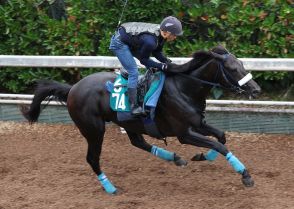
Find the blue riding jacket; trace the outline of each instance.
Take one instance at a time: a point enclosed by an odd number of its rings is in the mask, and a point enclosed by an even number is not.
[[[160,69],[164,68],[162,63],[164,63],[168,62],[168,59],[164,55],[162,51],[165,41],[161,35],[157,36],[152,34],[147,33],[143,33],[136,36],[130,36],[130,35],[126,33],[125,29],[121,27],[121,28],[117,29],[120,34],[120,40],[129,46],[131,51],[132,55],[137,58],[140,62],[142,64],[148,68],[156,68]],[[156,59],[160,61],[161,63],[156,62],[151,59],[150,58],[152,54]]]

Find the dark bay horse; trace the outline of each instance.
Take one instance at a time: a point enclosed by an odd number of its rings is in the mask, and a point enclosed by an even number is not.
[[[196,154],[192,159],[197,161],[204,160],[212,161],[216,159],[218,153],[222,154],[227,160],[234,170],[242,176],[242,181],[245,186],[253,186],[254,183],[247,169],[234,154],[225,147],[226,139],[224,132],[217,129],[207,124],[204,119],[204,112],[206,105],[206,99],[212,87],[217,86],[239,93],[245,93],[255,97],[260,91],[260,87],[251,78],[251,74],[246,72],[241,61],[221,46],[218,46],[209,51],[199,51],[195,53],[192,60],[182,65],[173,64],[169,64],[163,89],[157,105],[155,117],[155,122],[160,132],[164,136],[175,136],[183,144],[187,144],[210,149],[207,153]],[[175,153],[159,147],[148,144],[144,139],[142,134],[146,134],[143,123],[140,119],[124,122],[118,121],[116,112],[110,109],[109,101],[110,95],[104,86],[107,81],[114,81],[116,74],[108,72],[101,72],[85,77],[73,86],[52,81],[40,81],[35,91],[33,101],[29,108],[23,107],[22,112],[26,119],[31,122],[37,121],[40,113],[41,102],[51,95],[59,100],[67,103],[68,112],[81,133],[86,139],[88,143],[87,161],[97,175],[98,179],[107,193],[113,194],[117,191],[115,187],[101,170],[100,165],[100,157],[104,134],[106,121],[112,121],[125,129],[130,140],[133,145],[167,161],[172,161],[179,166],[183,166],[188,163]],[[218,141],[210,139],[208,136],[214,136]]]

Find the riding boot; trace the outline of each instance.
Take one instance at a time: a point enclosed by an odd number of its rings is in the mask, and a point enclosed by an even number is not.
[[[144,113],[142,107],[139,106],[137,102],[137,89],[135,88],[128,88],[128,93],[130,104],[131,110],[131,114],[136,116],[143,115]]]

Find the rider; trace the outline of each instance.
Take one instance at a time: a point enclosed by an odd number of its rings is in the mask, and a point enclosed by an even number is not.
[[[147,69],[154,68],[162,70],[166,70],[168,65],[166,64],[172,61],[163,55],[162,49],[165,41],[172,41],[176,39],[176,37],[183,34],[181,22],[176,17],[168,16],[162,20],[160,25],[156,24],[139,22],[129,22],[121,24],[120,26],[112,37],[109,49],[117,56],[122,66],[128,71],[128,92],[131,108],[131,113],[134,115],[139,115],[143,114],[143,110],[137,103],[137,92],[138,72],[138,68],[134,58],[135,56]],[[151,54],[160,62],[155,62],[150,58]]]

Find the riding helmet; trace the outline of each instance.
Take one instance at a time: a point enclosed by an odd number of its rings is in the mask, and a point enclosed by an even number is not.
[[[169,17],[164,18],[160,25],[160,29],[163,31],[165,31],[169,32],[174,35],[179,36],[183,34],[182,25],[180,21],[175,17],[171,16],[167,16]]]

